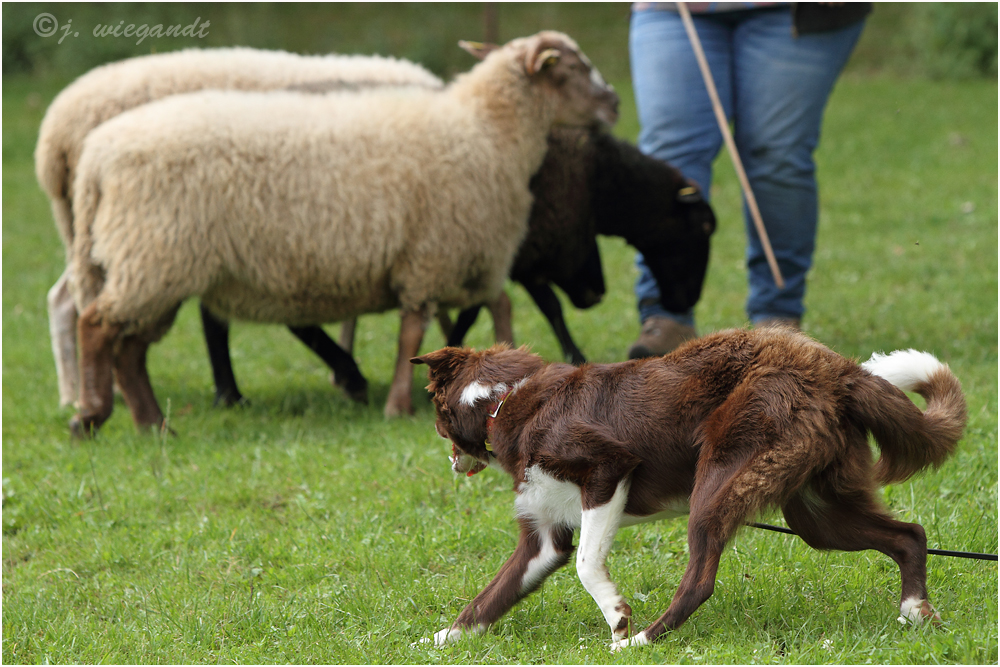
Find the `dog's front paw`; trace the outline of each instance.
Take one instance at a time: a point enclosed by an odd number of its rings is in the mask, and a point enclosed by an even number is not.
[[[926,599],[921,599],[915,598],[908,598],[901,603],[899,621],[905,624],[908,622],[918,626],[928,621],[936,627],[941,626],[942,622],[940,615]]]
[[[614,640],[620,641],[628,637],[632,610],[623,597],[614,608],[613,613],[606,615],[606,620],[611,628]]]
[[[641,646],[649,644],[650,642],[646,635],[645,630],[631,637],[624,638],[613,642],[610,647],[611,651],[615,652],[630,646]]]
[[[462,630],[455,628],[446,628],[439,632],[435,632],[433,637],[425,637],[419,641],[422,644],[433,644],[436,646],[443,646],[452,642],[457,641],[462,637]]]

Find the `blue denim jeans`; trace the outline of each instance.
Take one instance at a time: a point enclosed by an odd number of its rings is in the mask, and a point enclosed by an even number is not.
[[[773,280],[760,241],[744,202],[749,291],[746,309],[751,323],[771,317],[801,318],[807,273],[811,266],[816,236],[818,207],[813,153],[818,144],[823,113],[830,93],[863,28],[863,22],[832,32],[793,36],[789,7],[694,15],[694,21],[726,114],[734,130],[734,137],[786,285],[779,290]],[[679,15],[675,11],[653,9],[634,12],[631,19],[630,46],[632,77],[641,130],[638,143],[640,150],[674,165],[699,185],[707,198],[710,194],[712,163],[723,142],[698,65]],[[693,325],[693,313],[668,313],[659,303],[659,288],[640,255],[636,259],[641,273],[635,288],[641,320],[660,314]]]

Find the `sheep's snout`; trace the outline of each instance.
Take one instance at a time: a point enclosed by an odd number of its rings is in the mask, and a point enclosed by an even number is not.
[[[597,113],[598,120],[607,125],[611,126],[615,124],[618,118],[618,111],[620,100],[613,88],[609,84],[607,92],[604,95],[605,99],[598,108]]]
[[[573,304],[580,308],[588,308],[598,304],[603,300],[603,293],[598,293],[591,290],[585,290],[581,300],[581,304]]]

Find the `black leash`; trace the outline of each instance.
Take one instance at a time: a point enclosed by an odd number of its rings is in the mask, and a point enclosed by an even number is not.
[[[956,557],[970,559],[990,561],[998,561],[998,556],[994,554],[990,554],[967,552],[945,550],[933,549],[927,549],[927,554]],[[748,526],[796,536],[795,532],[787,528],[759,523],[749,523]]]

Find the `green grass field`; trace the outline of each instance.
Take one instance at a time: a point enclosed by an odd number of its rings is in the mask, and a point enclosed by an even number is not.
[[[485,634],[439,650],[412,643],[448,625],[509,556],[516,538],[510,480],[493,471],[459,480],[448,469],[449,446],[436,436],[422,372],[414,381],[416,416],[389,422],[382,415],[396,349],[397,318],[392,314],[362,318],[355,353],[371,387],[371,406],[355,406],[329,384],[328,371],[282,327],[233,324],[234,367],[251,407],[213,410],[211,378],[194,302],[185,305],[171,333],[151,351],[149,373],[176,437],[138,435],[122,403],[96,440],[76,443],[67,434],[71,410],[57,408],[56,379],[48,340],[45,292],[63,270],[63,251],[33,170],[32,153],[43,110],[67,80],[53,76],[3,80],[3,663],[954,663],[997,663],[997,564],[931,556],[928,562],[929,595],[946,620],[943,629],[907,627],[897,622],[899,581],[896,565],[879,553],[814,552],[796,538],[747,529],[726,550],[714,595],[683,627],[655,645],[611,655],[605,621],[569,565]],[[806,332],[842,354],[866,360],[872,351],[911,347],[932,352],[950,365],[964,385],[970,409],[969,427],[956,455],[940,468],[884,490],[884,500],[903,520],[923,523],[932,548],[997,552],[997,82],[936,83],[848,74],[832,96],[818,157],[822,204],[821,234],[807,302]],[[641,628],[668,606],[687,559],[684,520],[622,529],[608,565]],[[744,325],[745,273],[738,187],[727,159],[722,158],[713,197],[720,223],[698,321],[702,332]],[[620,361],[639,330],[631,289],[633,252],[619,241],[603,240],[608,295],[602,304],[585,312],[568,309],[568,325],[593,361]],[[512,285],[516,338],[551,361],[560,358],[556,341],[522,289]],[[624,50],[605,67],[625,102],[617,133],[634,140],[637,130]],[[491,343],[491,325],[484,315],[467,340],[476,347]],[[436,329],[425,338],[424,351],[443,344]]]

